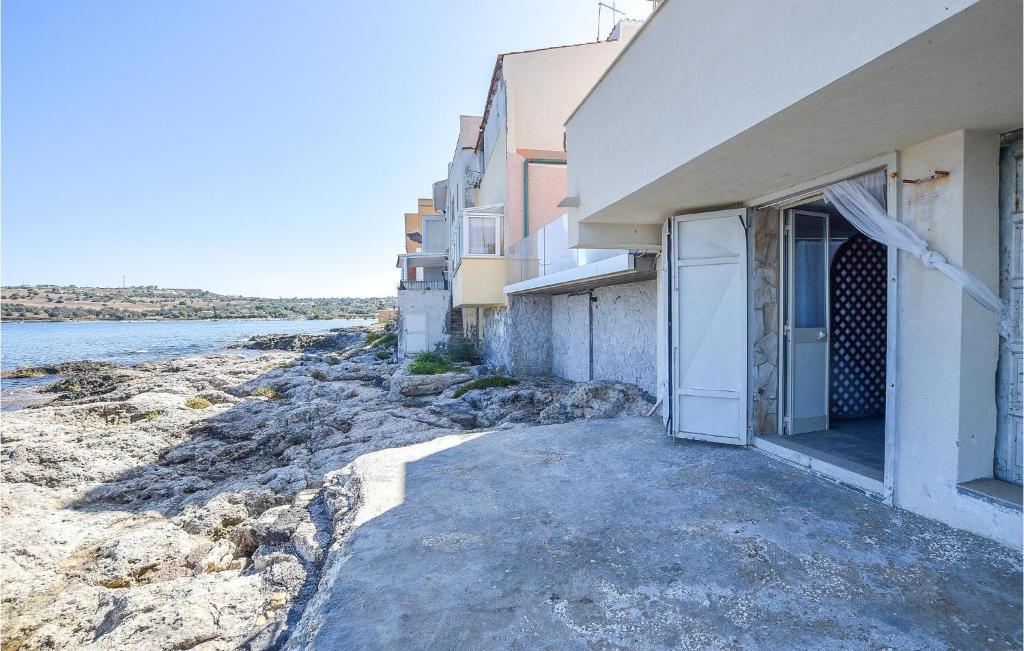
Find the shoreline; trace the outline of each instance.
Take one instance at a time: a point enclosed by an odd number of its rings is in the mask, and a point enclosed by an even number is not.
[[[317,596],[343,568],[341,549],[359,505],[367,499],[351,465],[366,453],[424,442],[453,433],[644,413],[651,407],[637,387],[602,382],[579,384],[556,378],[521,378],[514,386],[476,389],[454,397],[460,387],[493,371],[463,364],[447,374],[413,375],[396,358],[377,359],[382,350],[366,344],[366,329],[355,328],[334,338],[330,348],[308,338],[295,341],[308,348],[178,357],[129,367],[103,366],[64,378],[54,400],[41,406],[5,413],[3,505],[5,518],[4,555],[22,560],[5,576],[4,648],[16,640],[18,648],[192,648],[198,640],[211,648],[277,649],[321,615]]]

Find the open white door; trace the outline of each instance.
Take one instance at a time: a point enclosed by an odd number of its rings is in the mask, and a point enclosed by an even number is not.
[[[743,220],[745,213],[743,208],[674,217],[673,233],[674,294],[672,304],[672,339],[673,389],[672,430],[676,437],[742,445],[747,443],[747,287],[746,233]]]

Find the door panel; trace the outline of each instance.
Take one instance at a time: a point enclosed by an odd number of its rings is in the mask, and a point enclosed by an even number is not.
[[[789,434],[795,434],[828,429],[829,397],[829,239],[828,214],[794,209],[788,214],[787,245],[789,258],[788,297],[788,398]]]
[[[747,311],[746,268],[746,238],[741,209],[677,217],[674,229],[675,264],[675,294],[673,304],[673,351],[674,385],[673,434],[680,437],[737,444],[746,444]]]
[[[426,315],[422,313],[413,313],[404,315],[403,323],[406,345],[406,354],[414,354],[426,351],[428,342],[426,320]]]

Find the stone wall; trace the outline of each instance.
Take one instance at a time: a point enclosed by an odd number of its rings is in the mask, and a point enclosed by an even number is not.
[[[551,325],[552,316],[550,296],[542,295],[532,296],[509,296],[508,306],[481,309],[481,352],[485,361],[491,365],[503,367],[509,374],[524,375],[546,375],[551,373],[551,352],[552,348]]]
[[[656,390],[656,280],[640,282],[593,289],[593,323],[594,379],[619,381],[635,384],[653,396]]]
[[[588,293],[573,295],[568,294],[552,296],[551,340],[552,344],[552,374],[573,381],[589,381],[589,338]]]
[[[772,435],[778,433],[779,349],[779,284],[780,280],[779,257],[779,212],[775,207],[753,211],[753,228],[754,232],[751,270],[752,320],[750,331],[753,370],[751,380],[752,402],[752,415],[751,424],[755,435]]]

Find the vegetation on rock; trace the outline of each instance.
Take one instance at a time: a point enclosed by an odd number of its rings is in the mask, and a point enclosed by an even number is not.
[[[495,375],[496,376],[486,376],[472,381],[459,387],[453,394],[453,398],[460,398],[468,392],[474,390],[492,388],[505,388],[516,385],[519,381],[511,377]]]
[[[209,400],[199,397],[188,398],[185,402],[185,405],[190,408],[200,410],[205,409],[211,406],[212,404]]]
[[[155,286],[106,288],[47,285],[6,287],[0,293],[0,314],[7,320],[126,320],[130,319],[179,320],[258,318],[325,319],[350,318],[376,318],[378,310],[395,309],[395,297],[287,298],[263,298],[223,295],[197,289],[159,288]]]
[[[412,374],[421,375],[426,375],[443,373],[453,371],[454,367],[450,361],[444,356],[438,353],[430,352],[422,352],[417,355],[414,360],[409,366],[409,370]]]

